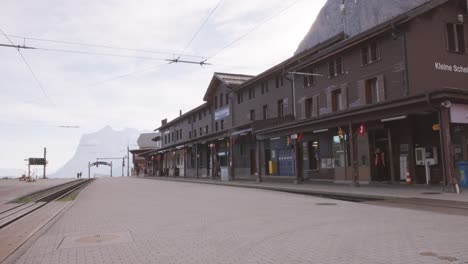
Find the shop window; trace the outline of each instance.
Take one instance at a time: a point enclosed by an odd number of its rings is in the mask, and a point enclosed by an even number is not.
[[[464,24],[447,23],[446,26],[447,43],[447,47],[448,51],[458,53],[465,53],[465,43],[464,28]]]
[[[255,110],[251,109],[253,110],[250,110],[249,115],[250,122],[251,121],[255,121]]]
[[[268,118],[268,105],[264,105],[263,108],[263,120],[267,120]]]
[[[309,169],[314,171],[319,170],[319,161],[320,163],[319,154],[319,142],[317,141],[312,141],[307,144],[309,144],[308,148],[309,154],[308,152],[309,160]]]
[[[342,96],[343,96],[341,89],[337,89],[339,90],[332,91],[332,111],[334,112],[338,111],[343,110],[343,100]]]
[[[338,168],[343,167],[345,167],[346,162],[345,147],[343,140],[343,139],[338,136],[334,136],[333,138],[333,142],[334,162],[334,167]]]
[[[307,118],[311,118],[313,113],[313,98],[309,98],[305,100],[305,117]]]
[[[284,116],[284,100],[282,99],[280,100],[279,100],[277,104],[278,104],[278,118],[280,118]]]
[[[377,78],[371,78],[373,79],[366,80],[365,88],[366,90],[366,103],[368,104],[372,104],[379,103],[379,91],[378,82]]]

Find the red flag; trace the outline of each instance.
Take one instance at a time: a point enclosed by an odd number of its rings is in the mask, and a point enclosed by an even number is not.
[[[298,137],[298,141],[301,142],[303,138],[303,133],[301,133],[303,132],[299,133]]]
[[[364,136],[366,133],[366,129],[364,125],[364,123],[362,123],[359,128],[358,131],[358,132],[360,136]]]

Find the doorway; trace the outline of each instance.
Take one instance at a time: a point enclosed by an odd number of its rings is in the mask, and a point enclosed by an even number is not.
[[[265,175],[270,175],[269,164],[269,163],[271,159],[271,151],[270,149],[266,149],[265,152],[265,165],[264,163],[265,169]]]
[[[250,152],[250,171],[251,175],[255,175],[257,173],[256,164],[256,151],[253,149],[251,149]]]
[[[389,152],[389,145],[388,134],[386,130],[376,130],[371,132],[371,136],[370,138],[371,142],[370,147],[371,158],[370,162],[371,168],[371,180],[375,182],[387,182],[391,181],[390,168],[391,164],[390,163],[389,155],[391,155]]]

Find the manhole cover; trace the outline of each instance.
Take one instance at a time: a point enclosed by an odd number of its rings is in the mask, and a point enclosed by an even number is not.
[[[442,193],[436,192],[424,192],[421,194],[428,195],[437,195]]]
[[[128,232],[119,232],[117,233],[100,233],[75,235],[66,235],[59,247],[59,249],[70,248],[84,247],[99,246],[110,245],[119,243],[123,243],[132,242],[132,235]]]
[[[325,206],[333,206],[338,204],[335,203],[316,203],[316,205]]]
[[[117,239],[121,238],[120,237],[119,235],[110,234],[106,234],[102,235],[98,234],[96,235],[88,236],[84,236],[76,239],[74,242],[79,243],[99,243],[111,241]]]

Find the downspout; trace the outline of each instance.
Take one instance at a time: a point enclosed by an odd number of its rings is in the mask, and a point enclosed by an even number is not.
[[[395,33],[401,35],[402,39],[403,58],[404,68],[404,72],[403,76],[404,82],[404,97],[409,96],[409,76],[408,57],[407,38],[406,33],[398,29],[395,24],[392,24],[392,28],[395,35]]]

